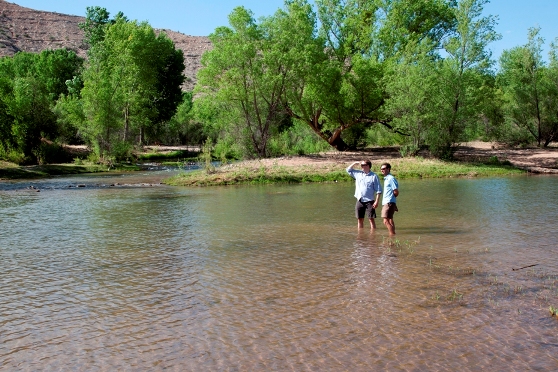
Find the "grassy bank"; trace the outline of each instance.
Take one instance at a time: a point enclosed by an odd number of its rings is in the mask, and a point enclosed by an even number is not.
[[[70,163],[37,165],[29,166],[21,166],[17,164],[0,160],[0,180],[28,179],[49,177],[50,176],[105,172],[110,171],[123,172],[140,170],[140,167],[134,164],[126,163],[116,163],[112,165],[100,164],[85,161],[78,157],[73,156],[74,161]],[[168,165],[181,166],[184,162],[197,160],[197,152],[185,150],[165,151],[162,152],[154,150],[148,152],[135,154],[135,158],[141,162],[149,162],[153,161]]]
[[[107,165],[90,164],[92,165],[79,165],[71,163],[65,164],[55,164],[26,166],[18,166],[17,164],[1,161],[0,162],[0,180],[27,179],[41,178],[58,175],[64,175],[90,173],[104,172],[109,171]],[[110,171],[132,171],[139,169],[135,166],[127,166],[123,165],[115,168],[113,166]]]
[[[312,162],[308,164],[299,164],[289,165],[279,160],[273,161],[246,161],[219,167],[210,172],[204,170],[182,173],[163,182],[171,185],[190,186],[201,186],[247,184],[295,183],[316,182],[335,182],[351,180],[344,169],[350,164],[337,162]],[[386,159],[392,166],[392,172],[398,179],[414,178],[480,177],[518,175],[526,172],[510,165],[454,162],[447,162],[433,159],[413,158],[405,158],[401,159]],[[371,170],[379,174],[379,165],[384,161],[375,161]]]

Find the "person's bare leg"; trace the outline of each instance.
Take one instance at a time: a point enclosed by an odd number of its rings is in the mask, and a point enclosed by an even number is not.
[[[358,218],[358,229],[362,229],[363,227],[363,220],[365,219],[361,218]]]
[[[395,235],[395,227],[393,219],[383,218],[383,222],[386,227],[387,228],[390,235]]]
[[[369,219],[370,223],[370,228],[372,229],[376,229],[376,225],[375,220],[374,218],[371,218]]]
[[[388,219],[388,221],[391,227],[391,234],[394,235],[396,234],[395,229],[395,224],[393,219]]]

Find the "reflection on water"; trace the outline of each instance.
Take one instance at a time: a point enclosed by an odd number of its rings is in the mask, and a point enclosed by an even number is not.
[[[377,231],[356,231],[352,183],[285,186],[202,188],[175,188],[159,185],[157,179],[130,175],[118,183],[140,187],[94,187],[99,178],[49,180],[50,184],[87,183],[85,188],[43,187],[39,193],[26,189],[29,181],[4,185],[0,194],[0,369],[5,370],[327,370],[554,370],[558,368],[558,320],[549,316],[548,305],[558,306],[558,257],[555,253],[558,177],[523,177],[486,179],[400,181],[401,192],[396,217],[397,239],[389,239],[381,222]]]

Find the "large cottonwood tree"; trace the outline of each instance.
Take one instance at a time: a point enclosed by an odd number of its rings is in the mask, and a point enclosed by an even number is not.
[[[397,59],[397,50],[411,40],[431,37],[439,42],[452,26],[453,15],[449,10],[452,6],[441,0],[428,0],[421,3],[424,9],[407,0],[384,2],[349,0],[315,0],[316,12],[306,0],[290,0],[285,3],[286,7],[260,23],[250,19],[250,27],[244,27],[254,33],[249,37],[240,37],[248,34],[240,29],[219,29],[212,37],[216,47],[204,57],[204,67],[199,74],[200,91],[225,108],[224,114],[240,117],[246,122],[243,127],[253,134],[271,128],[257,123],[279,122],[285,113],[309,126],[317,135],[339,151],[349,147],[343,139],[342,132],[359,125],[366,127],[380,123],[393,129],[383,109],[387,96],[384,78],[387,67],[392,59]],[[254,120],[248,109],[266,113],[266,121]],[[386,32],[386,28],[398,30],[395,34]],[[263,144],[262,137],[251,136]],[[404,12],[406,5],[414,5]],[[259,151],[260,156],[265,156],[265,152]],[[280,97],[281,107],[276,103]],[[388,47],[396,50],[387,52]],[[249,128],[263,128],[255,131]]]

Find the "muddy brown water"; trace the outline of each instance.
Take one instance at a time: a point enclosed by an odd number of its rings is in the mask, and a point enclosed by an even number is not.
[[[0,184],[0,370],[87,370],[292,371],[449,370],[558,370],[558,319],[549,315],[548,306],[558,307],[558,256],[557,251],[558,177],[539,176],[481,179],[400,180],[399,212],[395,215],[397,238],[389,238],[379,219],[377,231],[356,231],[352,183],[302,185],[183,188],[158,185],[161,173],[120,176],[77,177]]]

